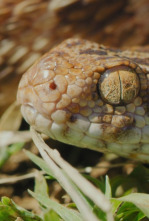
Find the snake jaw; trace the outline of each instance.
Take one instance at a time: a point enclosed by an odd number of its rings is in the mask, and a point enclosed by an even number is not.
[[[148,96],[147,88],[148,84],[146,73],[135,63],[128,58],[121,56],[122,52],[115,52],[88,41],[75,39],[68,39],[54,49],[53,49],[38,60],[24,75],[19,85],[18,93],[17,97],[19,102],[22,106],[22,113],[27,122],[35,127],[35,129],[53,138],[62,142],[78,146],[92,149],[100,151],[109,151],[114,152],[120,155],[129,157],[133,153],[144,151],[148,153],[146,146],[149,141],[149,117],[147,116]],[[115,72],[119,83],[114,81],[111,73]],[[119,100],[116,99],[116,103],[110,102],[111,96],[114,100],[118,94]],[[119,93],[113,92],[112,86],[119,88]],[[106,81],[105,85],[100,86],[104,79]],[[108,90],[111,92],[105,96]],[[111,78],[109,84],[109,77]]]

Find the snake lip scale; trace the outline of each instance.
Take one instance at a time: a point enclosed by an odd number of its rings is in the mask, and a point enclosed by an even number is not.
[[[67,39],[59,45],[48,52],[35,62],[35,64],[23,75],[18,88],[17,99],[21,106],[22,113],[26,121],[38,131],[47,135],[53,139],[66,143],[103,152],[113,152],[121,156],[131,158],[145,162],[149,162],[149,79],[149,52],[143,48],[138,47],[127,50],[112,49],[96,43],[85,40],[77,39]]]

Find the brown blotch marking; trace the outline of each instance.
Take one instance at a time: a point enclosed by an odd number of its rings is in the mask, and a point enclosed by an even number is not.
[[[99,96],[100,95],[95,92],[94,91],[91,95],[93,101],[97,101],[99,97]],[[98,90],[97,91],[98,93]]]
[[[149,58],[140,58],[134,57],[136,58],[129,58],[135,62],[143,65],[144,64],[145,65],[149,65]]]
[[[49,88],[53,90],[55,90],[57,88],[57,84],[56,86],[55,82],[51,82],[49,85]]]
[[[127,126],[122,128],[118,128],[120,129],[118,133],[116,134],[115,135],[116,139],[115,141],[116,143],[119,139],[119,142],[121,139],[121,141],[125,139],[126,138],[128,138],[132,136],[134,134],[131,134],[133,126],[134,125],[129,125]]]
[[[102,121],[105,123],[111,123],[112,117],[112,115],[105,115],[102,117]]]
[[[118,140],[122,140],[124,138],[129,136],[131,131],[132,126],[127,126],[122,128],[116,127],[106,123],[104,123],[103,125],[102,123],[103,135],[103,140],[110,142],[115,142],[116,144]]]
[[[79,40],[75,41],[72,41],[74,42],[68,43],[67,42],[66,47],[70,48],[74,46],[80,45],[82,42]]]
[[[76,122],[77,118],[77,116],[73,115],[71,115],[69,119],[70,122],[72,123]]]
[[[122,50],[121,49],[113,48],[106,47],[107,50],[111,52],[116,52],[114,53],[122,52]]]
[[[102,123],[103,135],[103,140],[104,140],[112,142],[116,142],[118,137],[123,133],[123,128],[119,128],[106,123],[104,123],[103,125]]]
[[[89,49],[85,49],[87,50],[82,50],[81,49],[80,54],[90,54],[103,55],[107,55],[107,52],[103,50],[97,50]]]
[[[69,54],[63,51],[56,51],[58,50],[54,51],[54,55],[55,54],[60,57],[70,56],[69,55]]]

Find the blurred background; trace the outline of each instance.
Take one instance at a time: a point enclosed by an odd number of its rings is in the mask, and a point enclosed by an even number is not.
[[[127,47],[139,45],[145,45],[149,44],[149,0],[66,0],[1,0],[0,3],[0,114],[15,100],[17,87],[19,81],[22,74],[32,65],[34,61],[56,44],[67,38],[74,37],[78,37],[87,39],[113,47]]]
[[[30,149],[33,153],[37,154],[38,152],[32,142],[24,143],[31,140],[29,133],[18,132],[21,126],[21,130],[28,130],[28,125],[24,122],[21,124],[21,116],[18,108],[11,106],[7,112],[6,110],[16,99],[16,94],[19,81],[22,75],[34,62],[37,59],[51,48],[67,38],[75,37],[88,39],[110,47],[123,48],[129,48],[133,46],[144,46],[149,44],[149,0],[0,0],[0,118],[0,182],[4,178],[15,177],[12,182],[5,182],[0,187],[0,196],[9,196],[18,204],[27,209],[37,211],[39,208],[36,201],[27,193],[27,188],[34,189],[34,166],[24,153],[22,147]],[[76,167],[83,167],[96,165],[101,166],[100,170],[93,170],[91,176],[96,177],[107,174],[110,170],[109,176],[112,177],[119,174],[127,175],[131,173],[136,165],[131,162],[121,158],[115,162],[121,167],[114,168],[112,161],[102,158],[102,154],[87,150],[81,150],[78,148],[65,148],[63,145],[62,156]],[[54,182],[50,188],[51,192],[51,198],[55,198],[63,203],[70,203],[69,197],[62,198],[64,193],[58,183]],[[144,192],[149,187],[142,184],[142,172],[140,172],[140,182],[136,173],[136,179]],[[16,174],[30,174],[19,182],[17,183]],[[134,185],[134,174],[133,176],[133,184],[129,180],[125,179],[125,184],[129,185]],[[58,149],[59,145],[56,143],[52,145]]]

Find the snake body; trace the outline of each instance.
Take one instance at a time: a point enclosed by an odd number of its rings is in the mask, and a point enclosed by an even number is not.
[[[103,152],[113,152],[121,156],[136,159],[145,162],[149,162],[149,84],[149,50],[145,48],[134,48],[131,50],[124,50],[112,49],[96,43],[85,40],[75,39],[68,39],[63,42],[40,58],[23,76],[20,82],[17,97],[18,101],[21,105],[21,110],[24,117],[29,124],[35,127],[35,129],[47,135],[53,139],[80,147],[87,148]]]

